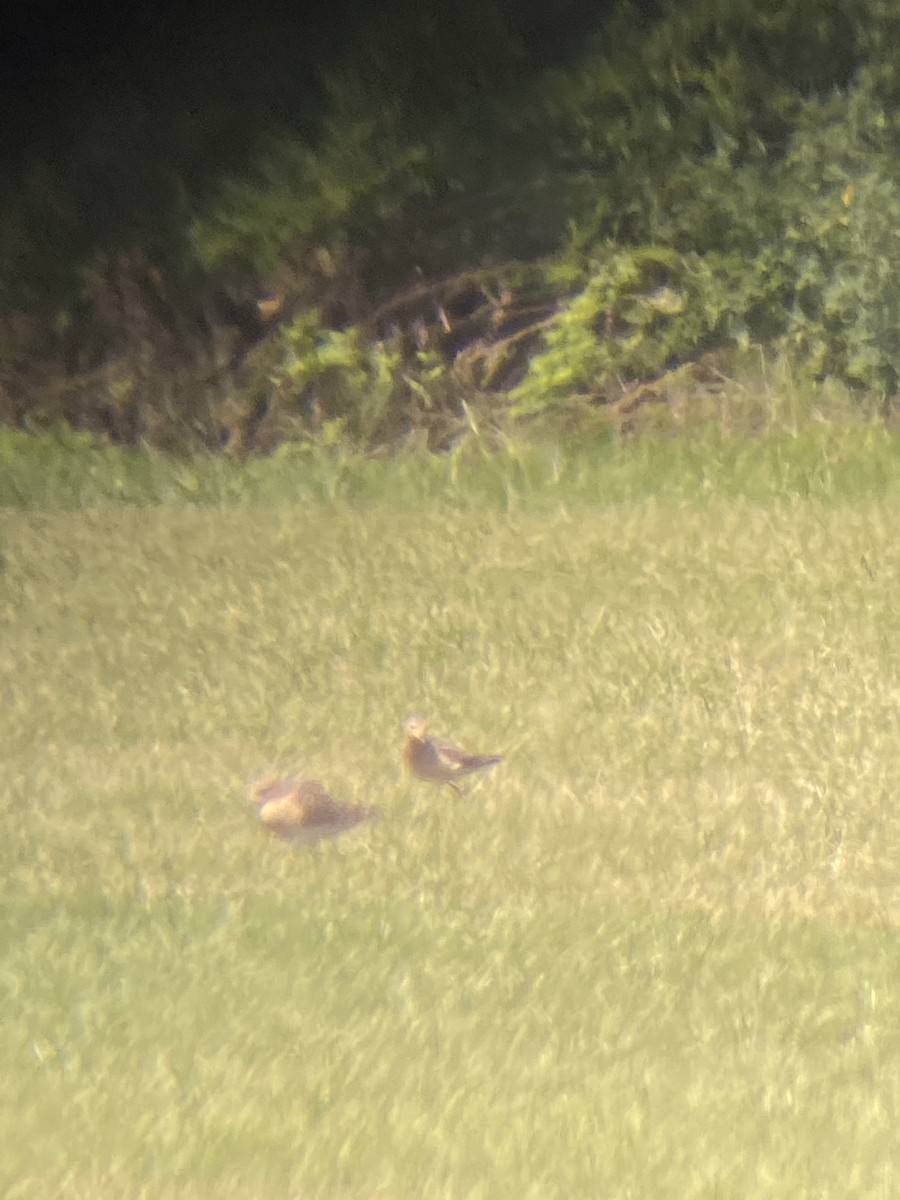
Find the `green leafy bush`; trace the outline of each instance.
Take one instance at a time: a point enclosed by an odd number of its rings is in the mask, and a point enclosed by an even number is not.
[[[237,266],[261,276],[275,271],[286,260],[304,268],[302,257],[306,252],[325,262],[324,271],[336,272],[351,252],[355,236],[395,215],[407,200],[427,187],[428,149],[410,140],[397,104],[365,97],[349,78],[333,79],[330,86],[331,108],[319,144],[315,147],[287,134],[272,137],[252,172],[227,179],[217,200],[194,225],[193,238],[197,254],[206,267]]]
[[[311,313],[285,329],[282,338],[283,354],[272,372],[273,398],[279,410],[299,414],[304,435],[326,445],[345,440],[353,444],[368,446],[386,431],[384,427],[397,407],[402,380],[399,373],[400,354],[383,343],[367,343],[356,328],[340,331],[322,331],[315,323]]]
[[[713,153],[675,163],[662,189],[668,204],[651,219],[655,241],[625,246],[621,238],[594,245],[587,283],[566,304],[558,324],[547,335],[516,395],[518,413],[532,413],[544,406],[601,397],[613,384],[652,376],[702,353],[712,344],[771,343],[789,351],[811,377],[832,376],[884,396],[894,395],[900,380],[900,295],[895,272],[900,224],[900,123],[893,100],[894,72],[869,69],[847,89],[803,102],[782,153],[742,152],[738,137],[721,135]]]
[[[612,385],[653,376],[687,358],[696,356],[716,340],[736,339],[745,317],[754,277],[742,271],[734,256],[683,254],[668,246],[651,245],[635,249],[612,250],[582,291],[569,302],[555,327],[546,334],[544,349],[532,357],[527,376],[513,394],[516,415],[531,414],[549,405],[570,403],[575,399],[597,401]]]
[[[783,342],[817,374],[833,375],[886,396],[895,393],[900,375],[900,292],[895,269],[900,240],[900,121],[874,72],[864,72],[856,88],[821,103],[810,103],[782,167],[782,192],[792,200],[781,255],[793,274],[793,302]]]
[[[900,385],[900,302],[893,282],[900,168],[898,20],[890,0],[695,0],[680,6],[615,6],[562,62],[535,54],[525,18],[505,5],[471,3],[434,19],[409,3],[401,16],[361,20],[330,64],[311,117],[291,128],[272,122],[253,155],[181,179],[197,131],[182,113],[157,171],[134,137],[148,106],[132,95],[114,137],[102,139],[99,116],[88,126],[94,157],[72,143],[70,170],[33,171],[23,187],[0,185],[7,216],[0,229],[0,419],[20,422],[27,409],[120,439],[169,447],[269,451],[281,439],[366,450],[402,445],[438,419],[442,428],[427,444],[446,448],[483,416],[503,429],[506,413],[585,411],[718,347],[774,346],[791,352],[806,371],[890,398]],[[474,305],[447,313],[439,287],[464,276]],[[256,308],[263,283],[277,291],[278,327]],[[434,91],[421,106],[411,102],[432,75]],[[479,275],[512,268],[487,286]]]

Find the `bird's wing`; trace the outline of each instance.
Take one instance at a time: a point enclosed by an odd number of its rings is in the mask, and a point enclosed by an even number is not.
[[[460,747],[443,739],[435,738],[431,740],[440,761],[450,770],[457,771],[462,770],[471,763],[472,757]]]
[[[310,828],[319,827],[330,827],[344,823],[352,811],[347,806],[341,805],[323,791],[318,794],[311,794],[303,798],[304,818],[304,824]]]

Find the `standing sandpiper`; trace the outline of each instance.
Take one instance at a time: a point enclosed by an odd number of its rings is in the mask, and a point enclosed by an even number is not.
[[[448,783],[458,792],[457,780],[476,771],[488,768],[500,762],[502,755],[469,754],[450,742],[427,734],[427,723],[424,717],[411,714],[404,723],[404,731],[408,737],[401,753],[406,766],[415,777],[437,783]]]

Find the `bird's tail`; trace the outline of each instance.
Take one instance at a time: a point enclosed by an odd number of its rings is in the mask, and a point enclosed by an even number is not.
[[[466,759],[465,765],[468,770],[478,770],[487,768],[496,765],[502,761],[502,756],[496,755],[473,755]]]

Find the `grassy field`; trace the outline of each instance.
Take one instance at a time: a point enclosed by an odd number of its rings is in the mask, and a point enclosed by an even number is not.
[[[900,742],[900,471],[870,474],[835,443],[832,484],[796,488],[797,459],[769,487],[701,486],[683,470],[681,489],[596,502],[541,476],[512,504],[509,489],[479,494],[478,503],[329,502],[0,510],[0,686],[3,708],[0,1186],[14,1200],[323,1198],[327,1200],[865,1198],[900,1194],[900,814],[895,795]],[[266,838],[246,800],[246,781],[268,766],[320,777],[340,800],[380,804],[380,821],[310,851]],[[424,710],[438,731],[506,759],[460,797],[404,778],[398,758],[404,716]],[[714,460],[701,474],[734,479]]]

